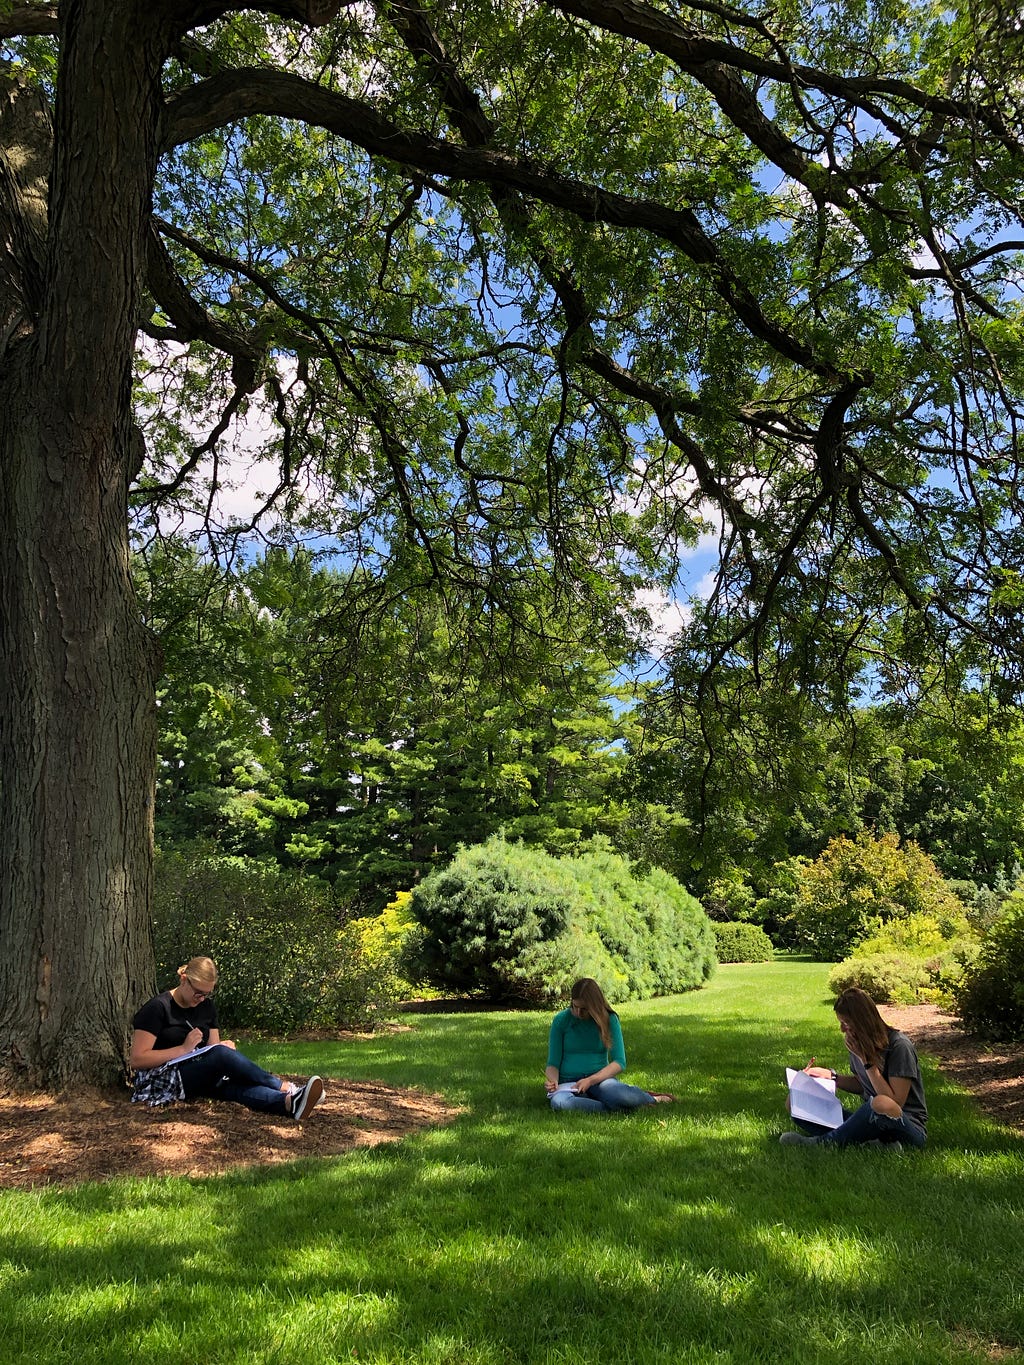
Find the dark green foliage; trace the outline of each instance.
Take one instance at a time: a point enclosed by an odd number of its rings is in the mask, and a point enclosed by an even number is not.
[[[633,877],[626,861],[601,844],[578,857],[559,860],[541,851],[493,839],[483,845],[461,850],[448,868],[429,877],[414,893],[413,910],[426,929],[423,953],[426,974],[438,984],[497,997],[547,1001],[562,998],[578,976],[594,976],[612,999],[642,998],[697,988],[710,974],[716,962],[711,927],[701,907],[670,875],[656,868],[641,880]]]
[[[1017,891],[1008,898],[1005,910],[986,935],[977,959],[968,971],[955,997],[956,1007],[966,1027],[973,1032],[996,1040],[1012,1041],[1024,1038],[1024,892]]]
[[[742,922],[713,923],[718,962],[729,963],[770,961],[774,956],[774,950],[771,940],[759,925]]]
[[[195,846],[184,851],[157,856],[154,904],[154,931],[158,980],[162,987],[174,982],[177,968],[195,954],[209,954],[219,967],[217,1006],[223,1028],[249,1028],[278,1033],[316,1026],[365,1026],[373,1023],[378,1011],[394,1003],[387,995],[387,977],[380,978],[362,949],[359,931],[341,928],[330,890],[321,881],[253,859],[226,857]]]
[[[412,909],[425,930],[422,951],[425,974],[440,986],[497,996],[508,995],[517,963],[526,950],[567,930],[574,897],[574,886],[563,865],[551,855],[497,838],[480,845],[461,849],[448,867],[432,874],[414,891]]]

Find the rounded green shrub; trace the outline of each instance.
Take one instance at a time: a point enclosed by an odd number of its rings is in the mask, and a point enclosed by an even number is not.
[[[898,953],[875,953],[851,957],[836,965],[829,974],[828,989],[837,997],[847,988],[858,987],[863,990],[877,1003],[904,1004],[921,1003],[932,984],[925,962],[918,958]]]
[[[603,845],[594,845],[579,856],[559,859],[540,850],[495,839],[460,851],[448,868],[430,875],[414,893],[412,909],[424,927],[423,959],[426,975],[439,985],[498,998],[517,998],[541,1003],[563,998],[574,980],[587,975],[599,980],[610,997],[618,1001],[692,989],[705,981],[716,963],[711,927],[699,903],[670,875],[657,868],[641,879],[633,877],[627,862]]]
[[[196,847],[157,856],[154,894],[154,937],[159,985],[173,984],[178,967],[196,954],[210,955],[218,964],[217,1010],[224,1029],[245,1028],[280,1033],[315,1027],[366,1027],[395,1002],[387,977],[381,977],[363,950],[358,931],[340,923],[329,886],[317,880],[257,859],[225,856]]]
[[[774,948],[769,937],[759,925],[743,922],[712,923],[716,944],[716,953],[720,963],[760,962],[772,960],[774,956]]]
[[[424,930],[420,950],[424,975],[439,986],[499,998],[516,992],[511,988],[521,975],[523,954],[540,943],[555,938],[567,928],[576,888],[559,861],[542,850],[509,843],[498,836],[476,846],[460,848],[450,865],[429,875],[413,892],[412,911]]]
[[[1024,892],[1016,891],[1006,899],[1003,911],[985,936],[975,961],[966,971],[962,982],[954,994],[955,1006],[965,1026],[978,1035],[1000,1041],[1017,1041],[1024,1038]]]

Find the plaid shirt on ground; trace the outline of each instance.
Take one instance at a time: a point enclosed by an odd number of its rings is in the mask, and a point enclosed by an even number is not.
[[[155,1068],[134,1072],[131,1103],[144,1103],[152,1107],[159,1107],[185,1098],[184,1086],[177,1063],[171,1062]]]

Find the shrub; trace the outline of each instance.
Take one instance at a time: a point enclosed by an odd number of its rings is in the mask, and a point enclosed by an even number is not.
[[[498,998],[514,997],[542,1003],[563,997],[576,978],[592,975],[616,1001],[691,989],[703,983],[715,965],[713,937],[704,911],[674,878],[657,868],[641,879],[634,878],[626,861],[599,843],[575,858],[557,859],[544,852],[495,838],[482,845],[460,850],[450,867],[429,876],[413,894],[413,911],[424,926],[423,961],[428,977],[437,983]]]
[[[774,956],[774,949],[771,940],[759,925],[741,922],[713,923],[712,927],[715,935],[717,959],[723,963],[762,962],[771,960]]]
[[[851,957],[836,965],[829,974],[828,987],[835,997],[850,987],[860,987],[877,1003],[906,1004],[918,1003],[925,999],[931,983],[925,961],[908,955],[893,953],[876,953]]]
[[[969,967],[959,988],[955,993],[955,1005],[965,1026],[979,1035],[1000,1041],[1015,1041],[1024,1038],[1024,892],[1016,891],[1006,899],[1003,911],[984,938],[975,962]]]
[[[852,955],[843,961],[830,975],[830,985],[836,994],[852,985],[859,985],[876,999],[896,1004],[933,1003],[950,1003],[967,966],[977,952],[977,940],[963,911],[958,923],[948,919],[943,924],[933,915],[915,914],[901,920],[869,920],[867,932]]]
[[[424,932],[420,950],[424,974],[437,985],[499,998],[509,993],[525,951],[565,931],[576,889],[557,859],[541,850],[508,843],[498,836],[480,845],[460,849],[450,865],[429,875],[413,892],[412,909]]]
[[[395,1002],[387,981],[379,979],[361,947],[359,932],[340,925],[329,887],[317,880],[258,860],[219,855],[200,845],[157,857],[154,900],[154,935],[159,982],[174,982],[177,968],[195,954],[209,954],[219,965],[217,1012],[224,1028],[249,1028],[278,1033],[313,1027],[361,1027],[372,1023],[378,1012]]]
[[[362,955],[368,968],[374,973],[380,986],[394,999],[404,998],[411,994],[418,974],[423,929],[412,913],[412,891],[400,891],[378,916],[361,918],[351,921],[350,928],[357,935]]]
[[[895,834],[877,838],[863,832],[855,841],[843,836],[832,840],[818,859],[802,869],[793,920],[798,943],[824,960],[835,960],[845,955],[868,934],[870,921],[903,919],[916,914],[933,915],[947,937],[959,932],[965,921],[964,907],[945,882],[932,860],[912,842],[901,847]]]

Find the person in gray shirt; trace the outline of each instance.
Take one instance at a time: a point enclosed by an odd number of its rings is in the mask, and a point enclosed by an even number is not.
[[[927,1110],[919,1063],[914,1046],[904,1033],[886,1024],[870,996],[858,987],[842,992],[833,1005],[849,1055],[851,1073],[843,1074],[815,1065],[814,1057],[804,1070],[808,1075],[833,1079],[837,1090],[859,1095],[863,1102],[838,1127],[830,1129],[802,1120],[795,1120],[803,1132],[784,1132],[779,1139],[784,1144],[817,1144],[839,1146],[876,1142],[898,1148],[905,1144],[921,1149],[926,1143]]]

